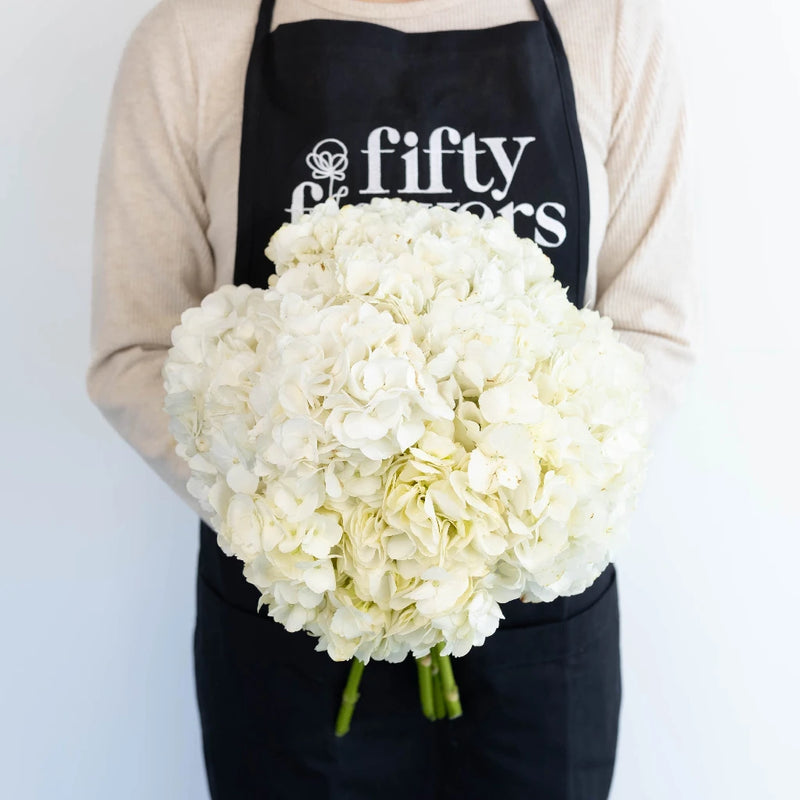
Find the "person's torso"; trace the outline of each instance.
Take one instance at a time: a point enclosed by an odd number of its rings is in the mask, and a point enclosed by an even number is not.
[[[259,0],[232,0],[221,15],[219,4],[193,0],[191,11],[182,13],[198,86],[198,160],[209,216],[208,238],[213,249],[216,267],[216,287],[233,282],[237,226],[237,197],[245,78],[260,5]],[[574,0],[552,0],[548,4],[562,38],[572,74],[578,118],[588,174],[591,204],[588,269],[583,303],[593,307],[596,289],[596,263],[608,216],[607,181],[604,165],[612,118],[612,80],[613,40],[599,41],[589,25],[591,17],[585,3]],[[383,4],[354,0],[298,1],[276,0],[271,30],[282,24],[309,19],[355,19],[409,32],[492,27],[536,18],[531,0],[508,0],[487,5],[479,0],[429,0],[426,15],[398,16],[406,5],[418,7],[422,4]],[[365,10],[358,18],[333,11],[332,6]],[[611,2],[604,2],[592,14],[611,13]],[[347,198],[348,203],[370,198]],[[287,201],[287,220],[291,217]]]

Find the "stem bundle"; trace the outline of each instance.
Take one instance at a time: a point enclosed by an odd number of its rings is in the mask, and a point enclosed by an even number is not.
[[[441,720],[446,717],[452,720],[463,715],[458,688],[455,681],[450,657],[442,654],[443,642],[433,648],[429,654],[417,659],[417,668],[420,702],[424,716],[431,721]],[[339,708],[335,728],[335,736],[340,737],[346,735],[349,731],[354,709],[359,697],[359,687],[365,664],[357,659],[353,659]]]

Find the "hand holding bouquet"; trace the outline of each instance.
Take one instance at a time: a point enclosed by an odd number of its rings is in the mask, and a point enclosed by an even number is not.
[[[393,198],[340,208],[331,200],[274,233],[266,252],[277,268],[266,290],[226,285],[183,314],[163,372],[172,432],[193,473],[187,488],[211,515],[221,549],[243,561],[245,578],[258,588],[271,616],[291,631],[306,630],[334,660],[355,659],[345,696],[356,697],[361,668],[371,659],[399,662],[410,653],[419,660],[422,706],[431,717],[437,686],[451,701],[450,716],[460,713],[448,656],[463,656],[497,630],[503,602],[522,597],[537,602],[584,591],[610,562],[641,483],[647,458],[643,356],[620,343],[609,319],[570,304],[548,258],[531,240],[517,238],[508,222]],[[430,661],[441,666],[442,684],[430,679]],[[337,733],[349,725],[349,702]]]

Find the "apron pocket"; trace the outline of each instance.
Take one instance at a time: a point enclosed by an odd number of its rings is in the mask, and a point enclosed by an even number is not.
[[[552,603],[522,603],[518,601],[501,606],[506,616],[498,630],[480,648],[473,648],[467,656],[477,668],[505,669],[553,660],[562,660],[588,646],[595,640],[608,634],[610,628],[618,623],[618,601],[615,566],[611,562],[592,585],[586,589],[583,595],[557,599]],[[551,607],[560,603],[564,618],[552,618],[559,614]],[[578,607],[577,611],[570,611],[570,607]],[[458,664],[459,659],[454,659],[454,664]]]
[[[615,757],[621,694],[618,604],[615,567],[611,565],[586,592],[589,604],[564,619],[537,621],[544,615],[556,613],[556,609],[536,608],[546,604],[524,604],[505,620],[512,623],[493,634],[483,647],[473,649],[463,658],[453,659],[454,674],[461,690],[464,717],[448,723],[447,741],[448,773],[454,777],[446,797],[491,795],[501,789],[504,799],[542,797],[551,800],[605,800],[608,794]]]
[[[264,613],[248,613],[228,603],[199,576],[197,582],[197,615],[194,636],[194,663],[197,699],[200,714],[205,761],[211,795],[214,800],[238,800],[242,798],[276,799],[293,796],[331,798],[331,775],[336,763],[332,731],[338,700],[336,689],[344,683],[348,665],[333,663],[325,653],[314,652],[315,638],[298,633],[290,633]]]

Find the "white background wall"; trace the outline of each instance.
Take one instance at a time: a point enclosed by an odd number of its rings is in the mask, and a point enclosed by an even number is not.
[[[0,562],[0,795],[11,798],[164,799],[206,797],[191,659],[197,521],[110,429],[85,397],[92,219],[96,171],[110,89],[124,43],[153,0],[111,3],[94,0],[4,0],[0,38],[0,252],[3,264],[1,424],[3,552]],[[796,616],[800,606],[797,572],[800,556],[798,396],[800,180],[800,61],[797,44],[800,13],[790,0],[670,0],[667,10],[686,66],[691,105],[697,210],[697,266],[703,275],[705,318],[700,360],[683,407],[664,432],[635,518],[629,550],[618,560],[623,662],[623,710],[613,800],[787,800],[798,797],[797,765],[800,752]]]

